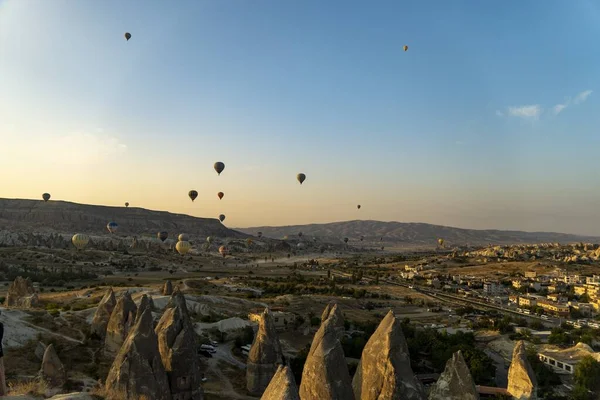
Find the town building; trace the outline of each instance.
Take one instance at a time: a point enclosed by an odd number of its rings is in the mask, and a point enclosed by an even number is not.
[[[576,365],[586,356],[591,356],[598,361],[600,361],[600,354],[593,351],[591,347],[583,343],[579,343],[571,348],[561,349],[554,346],[547,346],[538,351],[538,359],[552,368],[555,372],[569,374],[574,374]]]

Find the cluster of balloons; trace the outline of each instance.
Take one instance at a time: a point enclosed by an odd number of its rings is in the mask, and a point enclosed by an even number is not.
[[[176,250],[183,255],[187,253],[191,247],[186,234],[179,234],[176,246]],[[76,248],[80,250],[86,247],[90,239],[87,235],[79,233],[72,236],[72,242]],[[112,234],[118,231],[118,224],[112,221],[107,224],[108,231]],[[219,176],[225,168],[225,164],[219,161],[214,164],[214,168]],[[168,232],[164,231],[157,232],[157,238],[163,242],[168,238]],[[188,195],[192,202],[199,196],[197,190],[189,190]],[[298,173],[296,177],[297,181],[302,185],[306,178],[305,173]],[[219,248],[219,253],[224,257],[230,252],[225,245]],[[44,202],[48,202],[52,196],[48,193],[43,193],[42,197]],[[133,37],[130,32],[125,32],[124,36],[127,42]],[[220,214],[218,218],[221,223],[226,219],[225,214]],[[220,201],[224,196],[224,192],[218,192],[217,195]],[[438,239],[439,246],[443,247],[444,239]],[[300,242],[297,248],[304,248],[304,243]],[[257,237],[262,238],[262,232],[257,232]],[[403,49],[406,53],[408,46],[404,44]],[[212,238],[208,236],[207,241],[210,245]],[[342,240],[347,244],[349,239],[346,237]],[[248,245],[252,245],[252,239],[247,240]],[[125,202],[125,208],[129,207],[129,202]],[[303,235],[301,231],[298,235],[301,239]],[[360,210],[361,207],[360,203],[356,208]],[[361,236],[359,241],[363,241],[364,236]],[[287,235],[283,240],[287,240]]]

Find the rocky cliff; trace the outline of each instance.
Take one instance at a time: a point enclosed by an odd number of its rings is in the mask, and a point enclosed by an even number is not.
[[[342,313],[339,307],[335,301],[330,301],[332,302],[328,303],[322,314],[321,319],[322,325],[326,320],[331,318],[337,334],[338,340],[342,338],[345,331],[344,318]]]
[[[172,400],[167,374],[163,365],[158,347],[158,339],[153,327],[151,311],[147,308],[135,324],[117,355],[112,365],[106,380],[107,398],[136,400],[144,398],[150,400]]]
[[[367,343],[363,351],[362,356],[353,379],[353,388],[356,399],[365,400],[425,400],[425,395],[422,387],[412,370],[410,364],[410,358],[407,344],[403,334],[400,322],[390,310]]]
[[[67,378],[67,374],[63,365],[52,343],[46,347],[43,358],[39,375],[44,380],[52,387],[62,387],[66,382]]]
[[[129,292],[125,292],[122,297],[120,297],[115,306],[107,325],[104,350],[108,355],[115,354],[118,352],[126,338],[132,326],[134,325],[137,311],[137,307],[133,301]]]
[[[260,400],[300,400],[300,398],[295,380],[291,370],[288,366],[279,365],[277,370],[263,394]]]
[[[531,365],[527,359],[525,345],[523,341],[519,341],[515,346],[508,374],[508,386],[507,390],[510,395],[519,400],[533,400],[537,399],[537,381]]]
[[[21,277],[17,277],[9,287],[6,298],[5,303],[6,306],[27,308],[36,307],[40,304],[32,283],[29,278],[25,279]]]
[[[112,288],[109,288],[103,298],[98,305],[91,324],[91,332],[103,339],[105,338],[106,334],[107,326],[111,316],[116,304],[116,299]]]
[[[279,365],[283,363],[282,354],[282,350],[271,314],[267,307],[262,314],[259,323],[258,330],[248,355],[246,372],[247,386],[248,391],[253,395],[261,395],[269,384]]]
[[[462,355],[461,350],[453,354],[452,358],[447,361],[445,369],[435,384],[431,387],[428,398],[430,400],[479,400],[479,395],[474,382],[467,365]]]
[[[323,322],[314,337],[304,366],[299,393],[302,400],[354,400],[354,395],[346,361],[342,347],[338,337],[339,328],[337,318],[330,317]]]
[[[185,300],[178,290],[174,295],[180,299],[173,301],[175,307],[167,308],[163,314],[155,330],[158,340],[158,347],[162,361],[168,376],[170,391],[174,399],[200,400],[204,398],[201,386],[201,374],[199,361],[196,352],[195,334],[187,310]]]

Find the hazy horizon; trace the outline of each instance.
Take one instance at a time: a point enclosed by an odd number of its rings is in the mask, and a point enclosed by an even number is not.
[[[424,3],[383,0],[375,6],[355,0],[307,1],[296,3],[261,0],[251,2],[180,0],[176,8],[158,0],[92,1],[0,0],[0,187],[0,197],[40,199],[46,191],[56,200],[121,207],[126,200],[133,206],[212,218],[225,213],[227,226],[240,227],[297,225],[351,220],[410,221],[462,228],[559,232],[600,237],[600,191],[596,145],[600,143],[597,89],[600,76],[599,60],[600,6],[591,1],[502,3],[464,1]],[[212,168],[215,161],[223,161],[227,167],[219,177]],[[186,194],[193,188],[200,194],[193,204]],[[308,176],[302,186],[294,179],[300,171]]]

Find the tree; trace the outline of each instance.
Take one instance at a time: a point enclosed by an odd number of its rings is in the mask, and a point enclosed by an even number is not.
[[[581,359],[581,361],[575,366],[574,380],[577,386],[589,391],[596,392],[600,387],[600,363],[591,356],[588,355]],[[579,389],[582,393],[583,390]]]

